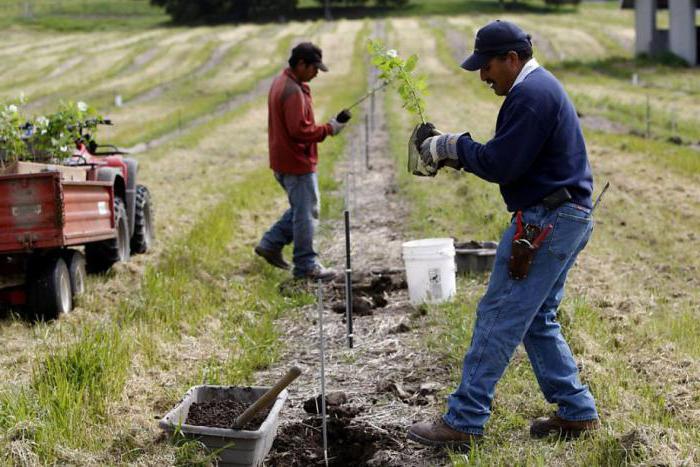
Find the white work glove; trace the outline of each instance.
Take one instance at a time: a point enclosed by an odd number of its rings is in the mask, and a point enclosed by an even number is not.
[[[425,139],[421,145],[420,150],[421,159],[423,163],[431,172],[435,172],[445,166],[457,169],[461,168],[457,152],[457,142],[461,134],[448,134],[450,133],[436,136],[432,136]]]
[[[340,123],[335,116],[328,122],[331,126],[331,135],[334,136],[338,135],[343,129],[346,125],[346,123]]]

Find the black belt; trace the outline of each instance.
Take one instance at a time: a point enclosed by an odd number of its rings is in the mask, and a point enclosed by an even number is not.
[[[570,193],[566,187],[562,187],[557,190],[549,195],[545,197],[541,200],[541,203],[546,209],[551,210],[555,209],[564,203],[572,200],[573,199]]]

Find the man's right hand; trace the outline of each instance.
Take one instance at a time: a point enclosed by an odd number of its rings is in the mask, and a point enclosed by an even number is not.
[[[421,152],[421,147],[424,141],[430,137],[439,135],[443,134],[431,123],[427,122],[421,124],[418,129],[416,134],[415,145],[418,151]]]
[[[349,109],[344,109],[339,112],[335,118],[338,122],[344,124],[348,122],[352,117],[352,115]]]

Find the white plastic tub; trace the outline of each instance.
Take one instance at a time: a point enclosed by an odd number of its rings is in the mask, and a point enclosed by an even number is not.
[[[429,303],[439,303],[450,299],[456,293],[456,274],[454,242],[452,238],[434,238],[428,239],[415,240],[403,243],[402,249],[406,272],[410,300],[412,304]]]
[[[161,428],[172,433],[178,429],[186,436],[200,440],[210,451],[220,449],[217,465],[222,466],[254,467],[261,466],[273,443],[279,422],[279,416],[285,401],[289,395],[285,389],[279,394],[266,419],[256,431],[238,430],[190,425],[185,423],[191,404],[231,398],[251,404],[269,390],[269,387],[243,387],[202,385],[193,387],[186,393],[182,401],[161,420],[159,424]]]

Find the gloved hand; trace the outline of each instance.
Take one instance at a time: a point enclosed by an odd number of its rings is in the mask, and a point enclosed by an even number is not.
[[[339,122],[337,118],[338,117],[333,117],[329,122],[329,123],[331,127],[331,135],[334,136],[338,135],[343,129],[345,127],[346,123]]]
[[[441,134],[436,136],[431,136],[427,138],[421,143],[420,150],[421,159],[424,165],[431,170],[436,171],[445,166],[457,169],[461,168],[457,153],[457,141],[462,134]]]
[[[352,117],[352,115],[349,109],[344,109],[339,112],[335,118],[338,122],[344,124],[348,122]]]

